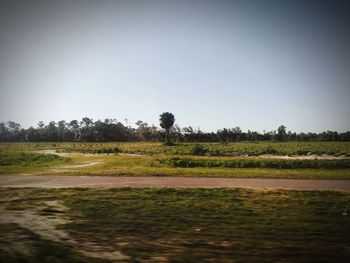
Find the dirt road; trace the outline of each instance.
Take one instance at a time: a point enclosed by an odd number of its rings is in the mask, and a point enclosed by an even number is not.
[[[350,180],[322,180],[288,179],[261,179],[239,178],[230,178],[178,177],[116,177],[94,176],[52,176],[44,175],[40,176],[22,175],[0,175],[0,187],[32,187],[55,188],[72,188],[76,187],[89,188],[111,188],[115,187],[156,188],[166,187],[185,188],[217,188],[221,187],[236,188],[252,188],[275,189],[317,190],[331,190],[350,191]]]

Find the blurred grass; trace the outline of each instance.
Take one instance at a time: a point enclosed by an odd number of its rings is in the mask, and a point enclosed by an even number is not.
[[[12,205],[18,205],[18,209],[34,206],[46,200],[61,200],[70,208],[64,215],[72,221],[62,227],[74,238],[83,242],[95,242],[103,247],[120,246],[122,253],[130,256],[132,262],[150,261],[154,257],[163,257],[172,262],[338,262],[347,262],[350,257],[350,219],[349,214],[350,194],[339,192],[267,190],[227,189],[134,189],[127,188],[123,189],[0,189],[1,200],[11,200]],[[53,262],[74,262],[62,258],[57,254],[52,254]],[[38,244],[33,249],[42,249],[44,245]],[[65,250],[66,259],[73,251]],[[0,235],[4,236],[6,231],[19,232],[4,229]],[[122,241],[123,245],[115,245]],[[9,255],[15,258],[19,255]]]
[[[111,261],[99,260],[92,258],[87,258],[77,253],[68,246],[49,240],[44,239],[27,229],[25,229],[14,223],[0,223],[0,237],[2,237],[2,245],[0,248],[0,262],[9,263],[81,263],[85,262],[98,263],[107,263]],[[17,247],[25,244],[25,248],[30,250],[30,254],[24,254],[12,249],[6,249],[7,243],[9,242],[13,243],[9,247]]]

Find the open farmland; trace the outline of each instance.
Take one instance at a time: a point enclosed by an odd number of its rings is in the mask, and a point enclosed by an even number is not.
[[[171,146],[165,146],[160,143],[136,143],[4,143],[0,144],[0,174],[90,175],[127,176],[173,176],[196,177],[233,177],[266,178],[302,178],[325,179],[350,179],[350,143],[346,142],[287,142],[283,143],[269,142],[206,143],[178,144]]]
[[[258,142],[242,142],[220,143],[181,143],[170,146],[164,145],[159,142],[115,142],[97,143],[89,142],[57,143],[4,143],[0,144],[1,150],[34,150],[53,149],[66,152],[97,153],[111,153],[116,152],[153,155],[153,154],[182,155],[191,155],[196,154],[194,147],[200,145],[203,150],[202,152],[197,152],[197,154],[212,156],[244,156],[246,155],[255,156],[267,154],[282,156],[287,155],[306,155],[314,154],[319,155],[326,154],[334,156],[346,156],[350,157],[350,142],[272,142],[270,141],[266,142],[260,141]]]
[[[289,143],[260,142],[180,144],[165,146],[159,143],[0,143],[0,178],[4,178],[3,185],[0,189],[0,262],[31,262],[86,262],[99,263],[122,262],[346,262],[350,259],[349,228],[350,197],[347,186],[342,185],[350,179],[350,144],[334,142],[320,143]],[[282,180],[285,187],[275,178],[288,179],[301,182],[301,187]],[[240,182],[235,177],[245,180],[266,180],[261,184]],[[16,188],[16,180],[27,182]],[[338,191],[319,191],[310,189],[333,189]],[[238,181],[234,183],[226,181],[224,177]],[[327,185],[327,181],[336,182],[333,186]],[[128,185],[135,188],[121,188]],[[308,179],[328,179],[315,181]],[[329,179],[347,179],[334,181]]]
[[[350,263],[350,1],[290,0],[209,0],[163,1],[91,0],[87,1],[9,0],[0,3],[0,263]]]

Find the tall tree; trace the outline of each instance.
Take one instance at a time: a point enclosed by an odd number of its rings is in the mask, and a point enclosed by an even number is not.
[[[175,121],[175,118],[173,114],[169,112],[165,112],[161,114],[160,117],[159,122],[160,120],[160,126],[165,130],[166,140],[167,145],[169,142],[169,131],[170,129],[173,125]]]
[[[287,135],[286,131],[286,127],[283,125],[282,125],[278,127],[277,131],[278,133],[277,132],[277,137],[279,141],[285,141],[286,139],[286,135]]]
[[[37,124],[40,129],[44,128],[45,124],[43,121],[39,121],[38,124]]]

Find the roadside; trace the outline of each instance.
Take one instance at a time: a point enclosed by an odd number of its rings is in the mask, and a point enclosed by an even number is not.
[[[188,177],[184,178],[176,177],[124,177],[90,176],[60,176],[38,175],[33,176],[29,175],[2,175],[0,178],[0,187],[31,187],[54,188],[119,188],[127,187],[140,188],[247,188],[270,189],[317,190],[327,190],[350,191],[350,180],[315,180],[293,179],[264,179],[242,178],[220,178]]]
[[[313,262],[348,262],[350,251],[346,248],[350,241],[349,226],[350,192],[234,189],[166,189],[124,188],[106,189],[86,188],[54,189],[32,188],[0,188],[0,262],[89,262],[97,263],[130,262],[261,262],[261,257],[267,262]]]

